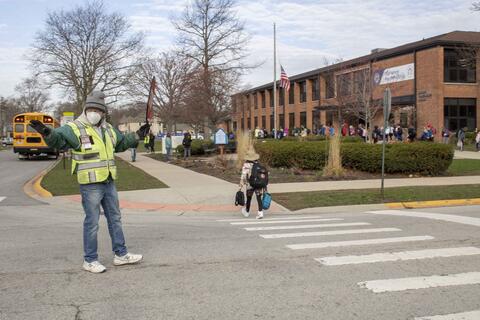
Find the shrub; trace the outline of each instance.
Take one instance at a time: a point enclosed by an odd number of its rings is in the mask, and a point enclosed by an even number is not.
[[[191,154],[194,155],[204,155],[206,150],[210,149],[215,148],[213,141],[209,140],[202,140],[194,139],[193,141],[192,139],[191,150]],[[176,147],[176,152],[181,155],[183,155],[184,149],[183,145],[180,145]]]
[[[439,175],[447,170],[453,159],[453,149],[451,145],[426,142],[418,142],[414,143],[399,143],[386,145],[385,164],[385,173],[419,173],[431,175]],[[273,167],[296,167],[309,170],[321,170],[325,165],[328,152],[328,145],[323,141],[314,142],[286,141],[282,142],[276,141],[258,142],[255,147],[260,156],[263,163]],[[381,173],[382,144],[342,143],[341,147],[342,165],[347,168],[374,173]]]
[[[269,141],[259,142],[255,143],[255,149],[261,158],[260,161],[272,167],[298,167],[303,169],[318,170],[324,167],[328,148],[325,141],[319,142],[278,141]]]

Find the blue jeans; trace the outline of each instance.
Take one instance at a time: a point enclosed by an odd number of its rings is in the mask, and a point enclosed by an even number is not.
[[[107,220],[109,233],[111,238],[113,252],[118,256],[123,256],[128,252],[125,243],[124,235],[122,230],[121,215],[119,207],[118,196],[114,182],[110,178],[108,182],[87,184],[80,185],[80,189],[82,200],[82,205],[86,215],[84,221],[83,233],[84,255],[84,261],[89,262],[98,260],[97,247],[97,240],[98,224],[100,213],[100,206],[102,206]]]

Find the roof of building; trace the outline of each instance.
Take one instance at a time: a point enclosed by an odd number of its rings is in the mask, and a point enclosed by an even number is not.
[[[432,47],[439,45],[444,45],[459,46],[468,44],[469,45],[480,45],[480,32],[466,31],[454,31],[444,34],[443,34],[429,38],[388,49],[380,49],[379,51],[373,52],[367,55],[316,69],[288,77],[292,81],[301,80],[314,77],[321,73],[326,73],[330,71],[336,70],[363,64],[372,61],[381,60]],[[273,87],[273,82],[252,88],[244,91],[248,93]]]

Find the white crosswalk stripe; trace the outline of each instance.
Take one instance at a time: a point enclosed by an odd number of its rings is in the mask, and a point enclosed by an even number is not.
[[[266,221],[285,220],[294,220],[307,219],[322,218],[325,216],[319,215],[314,215],[310,216],[291,216],[272,218],[265,218],[261,221]],[[238,219],[227,219],[215,220],[218,222],[239,222],[244,221],[247,219],[245,218],[242,218]],[[337,219],[340,220],[344,220],[342,219]]]
[[[7,198],[5,197],[0,196],[0,202],[1,202]]]
[[[469,272],[465,273],[446,275],[438,275],[422,277],[401,278],[395,279],[390,279],[367,281],[356,283],[361,287],[363,287],[376,293],[400,291],[440,287],[451,286],[477,284],[480,284],[480,272]]]
[[[480,310],[477,310],[473,311],[459,313],[442,315],[419,317],[414,318],[414,320],[479,320],[480,318]]]
[[[335,247],[357,246],[366,245],[372,245],[392,243],[407,242],[421,241],[432,240],[435,238],[431,236],[426,235],[422,236],[396,237],[388,238],[384,238],[366,239],[360,240],[340,241],[328,242],[310,243],[298,244],[286,245],[287,248],[294,250],[313,249]]]
[[[251,225],[272,224],[291,223],[295,223],[302,222],[300,223],[310,222],[314,222],[335,221],[341,221],[344,219],[335,218],[331,218],[329,219],[314,219],[306,220],[308,219],[302,220],[286,220],[264,221],[266,220],[259,221],[239,222],[235,222],[229,223],[232,225]]]
[[[357,226],[361,226],[370,225],[370,223],[361,222],[358,222],[354,223],[343,223],[323,224],[301,225],[284,226],[280,226],[258,227],[254,227],[244,228],[245,230],[250,231],[256,231],[277,230],[302,229],[317,228],[325,228],[338,227]]]
[[[471,217],[465,216],[444,214],[425,212],[408,211],[392,210],[384,210],[380,211],[371,211],[367,213],[389,215],[423,218],[451,222],[469,225],[476,226],[480,226],[480,218]]]
[[[372,229],[362,229],[342,230],[328,231],[312,232],[294,233],[272,234],[262,234],[259,236],[268,239],[289,238],[298,237],[321,236],[339,235],[352,234],[372,233],[387,232],[394,232],[401,231],[401,229],[395,228],[374,228]]]
[[[366,255],[334,256],[318,258],[314,259],[323,264],[331,266],[368,263],[399,261],[434,258],[440,258],[462,256],[476,255],[480,254],[480,248],[472,247],[459,247],[455,248],[444,248],[397,252],[393,252],[377,253]]]

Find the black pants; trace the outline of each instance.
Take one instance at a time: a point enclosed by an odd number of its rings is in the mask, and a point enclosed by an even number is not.
[[[262,201],[263,189],[247,189],[246,194],[247,198],[246,205],[246,209],[248,213],[250,210],[251,201],[254,193],[255,193],[258,205],[258,211],[263,211],[263,203]]]

